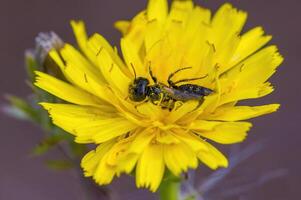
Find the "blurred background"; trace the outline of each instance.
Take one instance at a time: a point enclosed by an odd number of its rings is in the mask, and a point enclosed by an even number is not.
[[[248,12],[249,16],[245,30],[258,25],[262,25],[267,33],[274,36],[271,43],[278,46],[285,60],[271,80],[276,88],[274,93],[258,101],[262,103],[282,103],[281,109],[276,113],[253,120],[254,126],[251,130],[248,138],[240,147],[236,147],[238,153],[252,145],[259,146],[264,143],[263,148],[250,154],[247,159],[237,166],[215,189],[219,191],[236,191],[236,193],[226,197],[215,196],[210,199],[253,200],[297,200],[301,198],[301,192],[299,188],[301,183],[301,136],[298,125],[301,121],[301,94],[301,88],[300,79],[301,69],[299,65],[301,44],[301,28],[300,24],[301,16],[301,0],[243,0],[229,0],[233,5]],[[69,23],[70,19],[83,19],[86,23],[89,33],[98,32],[105,36],[113,44],[118,44],[120,35],[112,26],[115,21],[121,19],[129,19],[146,6],[147,0],[75,0],[71,1],[63,0],[0,0],[0,22],[1,26],[0,35],[0,96],[0,106],[7,104],[4,94],[14,94],[25,98],[32,90],[25,84],[26,74],[24,67],[24,50],[34,47],[34,39],[39,32],[46,31],[54,31],[67,42],[76,44]],[[46,159],[58,158],[63,155],[55,148],[42,157],[35,157],[31,155],[31,149],[43,139],[43,133],[41,129],[29,122],[16,120],[0,113],[0,136],[0,200],[16,200],[20,199],[41,200],[64,200],[68,199],[77,200],[83,199],[83,191],[75,171],[54,171],[47,168],[44,163]],[[116,198],[124,200],[157,199],[155,195],[145,190],[136,190],[133,178],[126,176],[114,180],[111,188],[117,191]],[[196,0],[196,3],[214,10],[226,1],[218,0]],[[211,171],[204,166],[200,166],[195,176],[196,182],[200,184]],[[107,199],[101,194],[98,199]],[[231,147],[226,147],[225,151],[229,152]]]

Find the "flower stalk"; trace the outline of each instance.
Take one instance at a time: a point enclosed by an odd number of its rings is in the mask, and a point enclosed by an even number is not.
[[[177,181],[170,179],[169,180],[163,181],[160,186],[159,190],[160,196],[160,200],[179,200],[180,186],[180,181]]]

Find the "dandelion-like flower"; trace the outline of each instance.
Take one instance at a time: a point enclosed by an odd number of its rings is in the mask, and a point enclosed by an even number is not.
[[[245,120],[276,111],[280,105],[274,104],[259,106],[237,106],[239,100],[259,98],[271,93],[274,89],[267,80],[272,75],[283,60],[276,46],[265,46],[272,36],[265,36],[261,27],[254,28],[241,35],[241,31],[248,15],[227,4],[223,5],[212,18],[210,10],[194,5],[192,1],[173,1],[169,11],[167,0],[150,0],[146,10],[141,12],[130,21],[119,21],[114,25],[124,34],[120,41],[123,60],[119,55],[116,48],[111,46],[101,35],[95,34],[90,37],[87,36],[83,22],[71,21],[80,51],[67,43],[61,50],[52,50],[49,54],[61,69],[67,81],[63,81],[41,72],[36,72],[37,76],[35,85],[62,99],[65,103],[40,103],[48,111],[55,124],[75,136],[75,141],[79,143],[94,143],[99,146],[83,158],[81,163],[86,176],[91,176],[99,184],[107,184],[122,173],[130,173],[135,169],[137,187],[146,187],[155,192],[161,182],[164,172],[168,170],[177,176],[191,168],[196,168],[200,161],[213,169],[229,166],[226,157],[210,143],[231,144],[243,141],[252,124]],[[193,86],[201,91],[195,98],[185,99],[194,95]],[[146,83],[137,85],[138,78],[147,79]],[[159,86],[156,93],[149,93],[154,85]],[[138,101],[135,97],[139,92],[145,96]],[[157,94],[160,98],[154,99],[151,94]],[[180,85],[186,85],[180,90]]]

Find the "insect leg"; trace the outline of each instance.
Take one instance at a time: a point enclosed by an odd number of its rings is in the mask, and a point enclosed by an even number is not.
[[[203,103],[204,102],[204,98],[203,98],[198,101],[198,105],[191,111],[188,113],[191,113],[199,109]]]
[[[175,82],[171,82],[175,85],[179,83],[185,82],[198,80],[206,78],[208,75],[209,74],[206,75],[202,77],[187,79],[183,79]]]
[[[193,67],[184,67],[186,68],[181,68],[170,74],[168,78],[168,82],[170,86],[171,86],[175,85],[172,80],[171,80],[173,76],[179,72],[187,69],[191,69]]]
[[[147,98],[141,102],[139,102],[139,103],[135,105],[135,109],[137,110],[137,106],[138,107],[149,101],[149,98]]]
[[[175,111],[178,110],[184,103],[180,101],[176,101],[178,102],[175,102],[175,107],[174,105],[175,109],[174,108]]]
[[[169,111],[172,111],[174,109],[175,105],[175,101],[172,99],[171,98],[168,102],[167,106]]]

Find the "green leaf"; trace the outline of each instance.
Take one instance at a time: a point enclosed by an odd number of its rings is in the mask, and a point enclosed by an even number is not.
[[[9,105],[6,105],[2,107],[2,111],[9,116],[10,116],[17,119],[22,120],[29,120],[27,115],[25,114],[24,113],[24,112],[17,108],[13,106]]]
[[[7,98],[10,104],[10,106],[7,106],[5,109],[6,112],[12,116],[17,118],[20,119],[26,119],[31,120],[37,122],[39,122],[39,118],[37,110],[30,105],[29,103],[22,99],[18,97],[14,96],[8,96],[5,98]]]
[[[46,164],[50,169],[57,170],[65,170],[73,168],[74,166],[72,162],[65,160],[48,160],[47,162],[46,160]]]
[[[35,78],[35,74],[34,71],[38,70],[40,68],[38,63],[35,59],[35,57],[33,53],[34,52],[28,51],[26,51],[25,54],[25,61],[26,69],[30,82],[33,82]]]
[[[72,152],[75,156],[79,156],[81,157],[87,152],[87,148],[86,145],[75,143],[73,140],[69,142],[70,147]]]
[[[51,135],[45,139],[33,149],[32,153],[34,154],[32,155],[36,155],[36,156],[45,154],[45,153],[56,145],[60,142],[65,139],[65,136],[61,134],[55,134]]]

